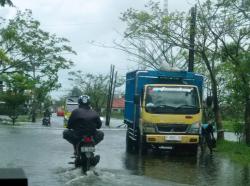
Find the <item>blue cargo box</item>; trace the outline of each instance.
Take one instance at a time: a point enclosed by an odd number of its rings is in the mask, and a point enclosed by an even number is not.
[[[198,87],[201,96],[202,98],[203,86],[203,76],[192,72],[182,71],[144,71],[136,70],[138,71],[133,71],[126,74],[125,100],[124,122],[129,125],[135,123],[136,125],[139,121],[139,113],[140,115],[139,108],[140,110],[139,105],[135,105],[134,103],[134,99],[135,95],[137,95],[141,96],[142,94],[143,89],[144,85],[149,84],[181,84],[194,85]]]

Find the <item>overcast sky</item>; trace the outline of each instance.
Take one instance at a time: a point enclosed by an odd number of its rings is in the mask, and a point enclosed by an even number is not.
[[[72,59],[75,63],[74,67],[70,70],[80,70],[91,73],[109,73],[110,65],[114,64],[120,75],[124,76],[127,70],[136,66],[136,64],[128,61],[128,56],[120,51],[95,46],[90,43],[92,41],[103,43],[107,45],[112,45],[112,41],[121,38],[121,35],[124,30],[126,25],[119,20],[120,14],[129,8],[143,9],[148,0],[11,0],[19,10],[31,9],[33,13],[33,17],[39,21],[40,21],[42,29],[61,37],[64,37],[70,40],[70,46],[77,52],[78,56],[72,56]],[[168,0],[168,7],[169,11],[179,10],[180,11],[188,11],[194,4],[195,0]],[[61,71],[59,80],[62,84],[62,89],[52,93],[53,98],[54,97],[65,95],[67,90],[72,87],[71,82],[68,80],[67,71]],[[0,15],[5,18],[10,18],[14,16],[16,12],[16,8],[5,7],[1,9]],[[161,6],[163,6],[163,0],[161,1]]]

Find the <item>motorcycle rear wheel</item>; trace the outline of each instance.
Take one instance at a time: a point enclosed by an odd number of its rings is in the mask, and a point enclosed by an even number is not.
[[[90,168],[90,159],[86,157],[84,153],[82,153],[81,156],[81,165],[82,171],[85,175],[86,173]]]

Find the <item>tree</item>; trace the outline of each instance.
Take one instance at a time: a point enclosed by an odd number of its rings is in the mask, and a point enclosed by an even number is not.
[[[90,96],[91,100],[91,105],[93,108],[95,110],[100,113],[102,108],[105,108],[106,103],[107,99],[108,85],[108,77],[107,75],[103,75],[101,74],[97,75],[86,73],[86,74],[81,71],[76,71],[78,72],[70,72],[71,77],[69,80],[73,81],[76,87],[81,90],[83,94],[86,94]]]
[[[249,66],[250,36],[250,24],[249,26],[250,19],[249,15],[250,11],[250,5],[249,1],[233,0],[232,1],[226,0],[219,0],[214,4],[208,0],[206,3],[211,12],[209,16],[205,14],[206,10],[204,6],[199,3],[201,11],[201,16],[204,24],[208,30],[212,39],[218,42],[218,47],[222,48],[223,60],[225,66],[233,75],[231,80],[233,87],[231,87],[234,92],[237,91],[241,93],[238,96],[239,103],[242,100],[245,107],[244,112],[245,128],[246,142],[250,147],[250,91]]]
[[[0,5],[3,6],[7,5],[12,6],[13,6],[13,4],[11,0],[0,0]]]
[[[249,63],[250,59],[250,55],[249,52],[245,52],[241,50],[234,44],[229,45],[228,44],[226,48],[223,48],[222,52],[224,60],[225,60],[225,68],[230,74],[231,72],[232,78],[227,82],[227,86],[230,88],[231,92],[230,90],[229,94],[231,98],[230,101],[234,104],[238,106],[238,111],[242,112],[238,115],[243,117],[241,118],[244,118],[245,124],[245,129],[244,133],[246,138],[246,142],[249,146],[250,144],[250,110],[250,67]]]
[[[213,110],[218,131],[218,138],[219,140],[224,138],[220,106],[227,96],[233,95],[239,103],[238,105],[244,105],[245,109],[244,113],[246,141],[250,146],[250,110],[249,63],[249,57],[250,45],[249,41],[250,29],[249,23],[250,1],[234,0],[220,0],[214,1],[208,0],[202,3],[197,0],[198,7],[197,12],[196,26],[195,49],[196,58],[195,69],[207,76],[206,81],[208,84],[207,89],[210,90],[210,85],[213,99]],[[179,48],[183,51],[189,50],[190,16],[184,13],[176,11],[172,13],[166,14],[160,9],[157,3],[150,2],[148,6],[149,11],[139,11],[132,9],[127,10],[123,15],[122,20],[128,25],[124,35],[124,41],[130,41],[128,46],[123,45],[123,49],[119,44],[118,48],[122,49],[128,53],[144,60],[143,63],[146,67],[150,66],[151,68],[158,69],[159,65],[170,59],[165,54],[169,52],[161,49],[165,46],[169,46],[171,49]],[[159,52],[166,58],[155,57]],[[183,58],[186,58],[185,53],[179,53]],[[144,48],[149,46],[149,49],[154,49],[150,51]],[[226,75],[224,72],[230,72]],[[185,70],[185,63],[183,61],[184,67]],[[160,45],[158,42],[162,42]]]
[[[158,3],[151,2],[148,6],[149,8],[149,12],[141,11],[130,9],[123,14],[123,20],[128,24],[125,34],[125,39],[128,37],[133,40],[133,44],[139,40],[146,40],[146,46],[153,47],[147,43],[148,39],[150,42],[157,43],[153,49],[152,54],[156,55],[159,51],[164,58],[150,56],[145,60],[143,61],[145,65],[148,65],[148,59],[153,59],[150,63],[154,69],[160,69],[161,64],[165,63],[172,67],[178,67],[183,70],[187,70],[187,64],[185,59],[187,59],[187,51],[189,50],[190,16],[182,12],[177,11],[169,14],[166,14],[159,8]],[[219,40],[212,37],[202,15],[206,14],[206,16],[210,16],[213,10],[209,11],[210,4],[205,2],[203,11],[206,11],[202,14],[198,10],[196,35],[195,42],[195,47],[196,59],[199,59],[205,66],[205,72],[208,72],[209,78],[208,79],[211,84],[212,93],[213,97],[215,121],[220,132],[218,134],[218,139],[223,139],[224,137],[222,130],[223,126],[222,126],[218,94],[218,85],[217,76],[219,65],[219,48],[218,44]],[[177,60],[173,60],[172,55],[167,55],[170,51],[174,51],[178,48],[180,52],[176,52],[175,58],[179,56],[180,62]],[[199,64],[195,63],[195,70]],[[143,57],[147,51],[142,52]],[[169,49],[161,49],[165,46]]]
[[[5,92],[1,92],[0,96],[1,102],[2,100],[5,104],[7,111],[8,116],[12,119],[12,122],[14,126],[16,120],[20,114],[24,113],[24,105],[26,101],[27,101],[29,96],[27,92],[26,91],[30,89],[34,86],[34,81],[30,78],[24,74],[21,74],[15,73],[9,76],[4,75],[1,77],[4,81],[6,85],[7,90]]]
[[[1,45],[0,56],[2,60],[2,65],[0,71],[1,74],[10,74],[16,72],[23,72],[34,80],[37,83],[32,92],[32,117],[35,122],[36,109],[37,110],[50,91],[54,90],[60,87],[58,80],[58,71],[62,69],[67,69],[72,66],[73,62],[65,56],[75,54],[71,47],[66,44],[70,41],[64,38],[61,38],[44,31],[40,27],[40,23],[32,18],[32,13],[29,9],[24,12],[18,11],[16,17],[8,21],[8,25],[0,30],[0,41]]]
[[[82,91],[76,86],[74,86],[73,89],[71,89],[68,95],[68,96],[77,97],[81,96],[82,95]]]
[[[129,9],[122,14],[121,20],[127,24],[127,27],[124,33],[124,39],[120,42],[115,41],[115,48],[123,51],[129,54],[132,58],[132,60],[136,62],[142,66],[142,68],[158,69],[167,68],[169,69],[174,68],[187,69],[187,66],[185,58],[187,53],[180,47],[174,45],[168,36],[165,32],[168,30],[169,24],[169,17],[166,12],[162,11],[159,6],[159,3],[155,3],[151,1],[147,6],[148,11],[140,11],[133,9]]]

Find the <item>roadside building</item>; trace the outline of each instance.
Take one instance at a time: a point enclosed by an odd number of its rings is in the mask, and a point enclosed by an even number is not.
[[[125,102],[124,97],[117,97],[119,98],[114,98],[113,101],[112,108],[112,112],[123,113],[125,106]]]

